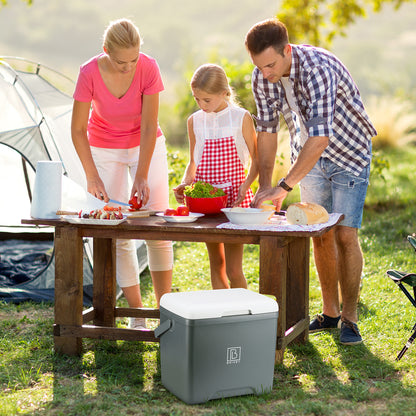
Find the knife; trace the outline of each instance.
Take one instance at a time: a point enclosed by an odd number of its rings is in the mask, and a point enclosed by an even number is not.
[[[131,207],[131,204],[126,203],[112,199],[109,199],[109,203],[112,203],[122,205],[127,207]]]

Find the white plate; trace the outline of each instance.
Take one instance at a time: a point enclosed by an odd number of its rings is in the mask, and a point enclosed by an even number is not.
[[[253,225],[262,224],[266,223],[269,218],[274,215],[272,211],[265,211],[261,209],[253,208],[240,208],[236,209],[228,208],[223,208],[222,210],[225,214],[230,222],[234,224],[241,225]]]
[[[121,223],[126,220],[127,216],[123,215],[123,219],[106,219],[80,218],[77,216],[66,216],[64,219],[70,223],[77,224],[100,225],[116,225]]]
[[[156,213],[156,215],[164,219],[164,220],[168,222],[179,223],[184,223],[193,222],[205,215],[201,213],[194,213],[190,212],[188,216],[167,216],[163,214],[165,213]]]

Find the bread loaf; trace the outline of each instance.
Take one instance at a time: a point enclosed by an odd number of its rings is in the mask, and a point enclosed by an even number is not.
[[[325,208],[317,204],[311,203],[300,202],[292,204],[287,208],[286,217],[288,224],[305,225],[318,224],[327,222],[329,219],[328,213]]]

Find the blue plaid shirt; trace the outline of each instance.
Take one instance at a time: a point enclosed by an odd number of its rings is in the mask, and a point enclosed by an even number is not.
[[[371,160],[371,140],[377,133],[366,113],[357,87],[345,66],[331,53],[323,49],[306,45],[292,45],[292,63],[289,78],[302,120],[307,130],[309,137],[318,136],[329,137],[329,143],[322,155],[353,174],[358,176]],[[293,164],[301,149],[298,120],[290,108],[286,99],[285,90],[281,82],[271,83],[263,77],[259,69],[255,68],[252,75],[252,87],[257,107],[257,131],[275,133],[279,131],[279,117],[281,113],[290,131],[291,141],[291,160]]]

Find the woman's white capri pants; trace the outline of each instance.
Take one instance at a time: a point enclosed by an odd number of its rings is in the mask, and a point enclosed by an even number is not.
[[[139,157],[140,147],[128,149],[111,149],[91,147],[92,155],[100,176],[105,185],[108,196],[112,199],[123,201],[128,201],[131,191],[132,181],[136,173]],[[148,174],[148,183],[150,190],[150,196],[145,208],[163,211],[169,206],[169,196],[168,173],[167,154],[164,135],[157,138],[157,139]],[[120,287],[128,287],[140,283],[139,269],[135,241],[119,239],[116,243],[116,273],[117,281]],[[171,241],[161,241],[147,240],[147,246],[149,267],[150,271],[166,271],[173,269],[173,250]]]

